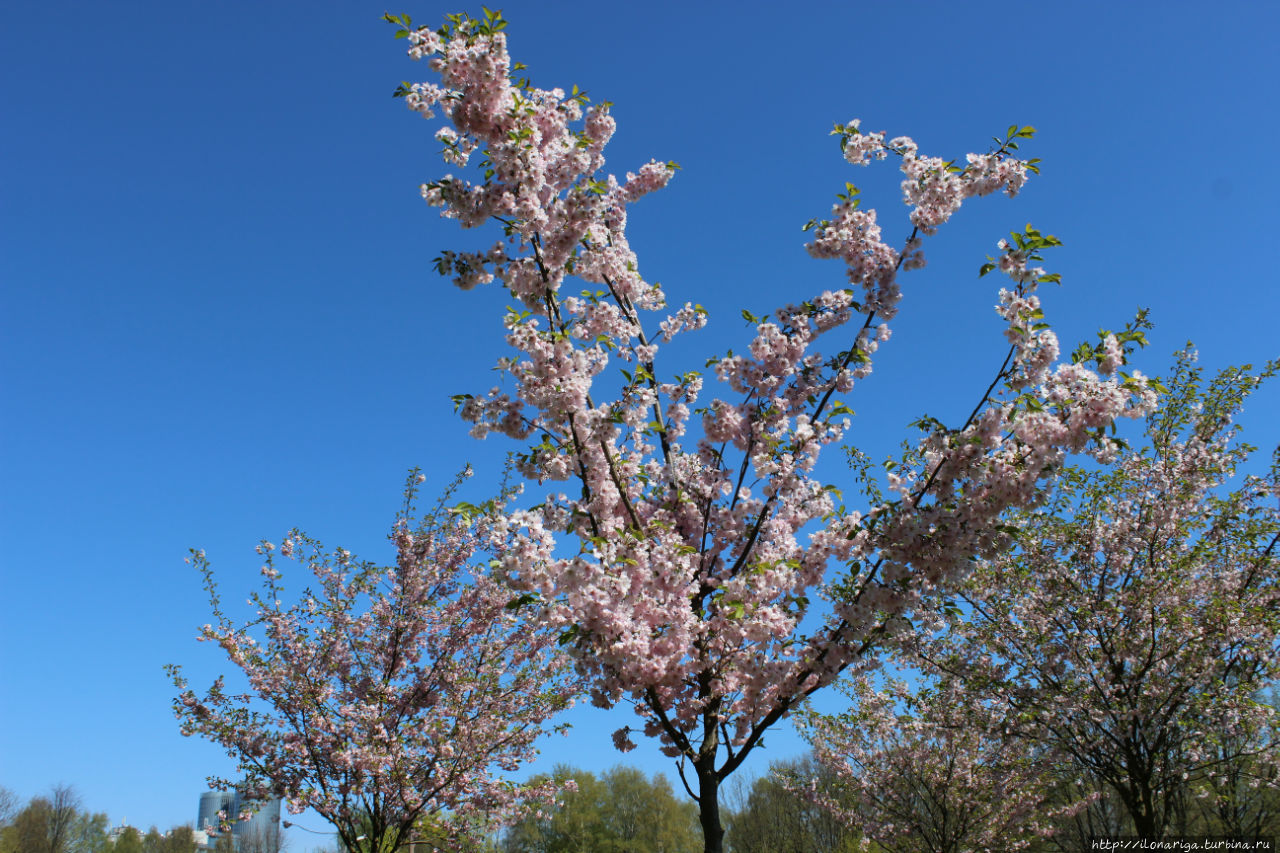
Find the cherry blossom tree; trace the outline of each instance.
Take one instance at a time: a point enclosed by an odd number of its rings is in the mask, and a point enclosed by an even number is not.
[[[1059,820],[1074,815],[1090,804],[1087,798],[1063,804],[1055,802],[1054,757],[1008,729],[1005,708],[986,695],[971,692],[958,680],[941,678],[912,693],[904,681],[891,679],[883,689],[876,689],[870,677],[861,676],[840,685],[852,701],[853,710],[836,716],[804,711],[800,718],[801,731],[813,746],[815,759],[836,781],[790,780],[792,788],[825,809],[888,853],[964,853],[986,849],[1019,850],[1054,831]]]
[[[1145,445],[1137,452],[1124,452],[1105,468],[1064,470],[1046,507],[1023,515],[1024,532],[1016,549],[981,564],[962,588],[969,616],[938,643],[925,646],[924,656],[986,702],[1004,703],[1008,723],[1019,737],[1063,755],[1080,775],[1099,779],[1121,803],[1137,835],[1155,837],[1176,825],[1195,795],[1227,803],[1239,799],[1241,788],[1276,784],[1276,710],[1258,694],[1280,674],[1280,447],[1267,472],[1229,483],[1253,448],[1238,441],[1233,421],[1247,396],[1280,362],[1252,374],[1248,367],[1227,369],[1206,384],[1189,351],[1179,355],[1162,408],[1147,421]]]
[[[575,691],[552,637],[532,630],[507,606],[512,595],[477,558],[486,552],[480,508],[463,505],[464,512],[445,510],[444,500],[420,517],[412,505],[421,476],[415,471],[406,492],[406,503],[391,536],[397,558],[391,567],[360,561],[342,548],[331,552],[295,529],[278,544],[261,543],[263,588],[250,599],[258,612],[241,625],[223,611],[211,567],[202,551],[190,559],[204,575],[217,623],[204,626],[200,639],[218,644],[247,678],[250,693],[230,694],[220,677],[202,698],[189,688],[178,666],[168,668],[181,694],[173,703],[184,735],[200,735],[225,747],[246,777],[235,783],[251,797],[284,796],[295,814],[310,807],[334,824],[345,850],[390,853],[431,828],[430,842],[451,845],[459,834],[512,817],[522,799],[548,796],[548,790],[522,790],[500,777],[536,755],[535,743],[549,718],[566,707]],[[288,604],[278,565],[286,559],[305,566],[316,582]]]
[[[1235,737],[1221,737],[1212,746],[1218,753],[1211,776],[1193,794],[1198,814],[1193,816],[1202,825],[1210,826],[1222,833],[1242,837],[1274,837],[1280,829],[1280,750],[1280,744],[1272,742],[1280,733],[1275,726],[1245,728]],[[1266,700],[1272,707],[1276,707],[1276,697],[1273,691]]]
[[[911,232],[898,250],[883,241],[875,210],[863,209],[851,183],[828,218],[810,222],[812,256],[844,262],[849,286],[808,295],[764,317],[747,316],[756,329],[744,352],[713,359],[714,375],[729,397],[704,400],[701,372],[661,373],[658,350],[676,335],[703,327],[708,312],[690,300],[670,310],[663,288],[644,278],[625,235],[630,204],[668,184],[676,164],[651,161],[621,180],[603,171],[605,147],[616,128],[607,103],[591,104],[583,93],[531,86],[509,56],[502,16],[487,10],[482,18],[454,15],[436,31],[388,14],[415,59],[423,59],[440,81],[400,85],[397,94],[426,118],[440,112],[449,121],[435,133],[453,173],[422,185],[424,199],[465,228],[489,227],[497,238],[479,251],[443,251],[435,267],[464,289],[499,280],[516,302],[503,321],[513,353],[497,363],[509,388],[454,399],[476,438],[495,431],[527,444],[516,460],[520,473],[537,483],[573,482],[572,494],[553,491],[535,508],[508,512],[494,528],[504,543],[503,569],[523,605],[561,633],[599,706],[633,703],[644,735],[658,737],[698,804],[707,851],[723,849],[717,790],[771,728],[806,697],[864,661],[884,636],[905,627],[904,615],[953,582],[974,557],[994,557],[1009,541],[998,520],[1006,510],[1035,500],[1038,483],[1071,451],[1114,452],[1105,432],[1115,418],[1147,412],[1155,396],[1141,375],[1116,375],[1140,329],[1109,336],[1071,364],[1058,365],[1058,341],[1044,323],[1036,286],[1058,278],[1037,265],[1056,239],[1029,226],[1013,235],[982,272],[998,269],[1011,278],[997,309],[1010,343],[1007,357],[954,427],[928,420],[924,437],[890,479],[891,495],[861,511],[850,510],[814,470],[823,448],[845,439],[851,412],[843,401],[870,369],[900,307],[899,273],[923,266],[922,242],[973,196],[1018,192],[1038,164],[1014,155],[1034,129],[1015,126],[989,151],[953,161],[923,154],[910,138],[863,132],[857,120],[835,127],[848,163],[899,162]],[[614,734],[619,749],[633,748],[631,725]],[[559,551],[557,532],[578,543],[577,554]]]

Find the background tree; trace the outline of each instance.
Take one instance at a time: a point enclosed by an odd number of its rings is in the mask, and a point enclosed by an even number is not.
[[[1280,789],[1276,785],[1276,769],[1273,764],[1274,747],[1258,739],[1274,737],[1274,732],[1269,728],[1224,738],[1211,748],[1218,755],[1212,778],[1182,790],[1170,807],[1169,832],[1176,835],[1229,836],[1245,838],[1271,838],[1280,836]],[[1084,853],[1090,849],[1089,838],[1100,836],[1135,835],[1132,819],[1114,789],[1069,762],[1058,769],[1060,791],[1056,792],[1054,802],[1065,803],[1092,797],[1087,808],[1067,819],[1059,821],[1054,835],[1032,850]],[[1266,700],[1274,707],[1273,695]]]
[[[143,853],[159,853],[164,839],[157,827],[153,826],[142,836],[142,845]]]
[[[39,853],[50,850],[48,835],[50,804],[47,798],[35,797],[26,806],[15,814],[10,824],[4,828],[2,837],[5,853],[24,853],[28,851]]]
[[[214,853],[237,853],[237,844],[234,835],[231,831],[224,831],[211,839],[213,845]]]
[[[1056,821],[1079,812],[1088,802],[1070,802],[1053,807],[1055,757],[1009,731],[1003,706],[969,690],[957,679],[938,679],[912,693],[904,682],[893,679],[880,691],[864,676],[845,685],[854,710],[842,715],[803,714],[801,726],[828,778],[807,779],[795,788],[891,853],[954,853],[987,849],[1020,850],[1056,828]]]
[[[6,853],[96,853],[99,845],[105,841],[106,816],[82,814],[79,796],[71,786],[60,784],[54,786],[47,797],[33,797],[23,809],[14,813],[8,824],[0,830],[0,843]]]
[[[188,825],[180,825],[172,828],[164,834],[158,848],[158,853],[191,853],[195,848],[195,840],[192,827]],[[276,853],[283,848],[278,845],[268,853]],[[246,853],[243,848],[241,853]]]
[[[105,813],[91,813],[87,811],[80,811],[71,823],[66,847],[67,853],[105,853],[110,850],[108,818]]]
[[[874,210],[861,210],[851,183],[827,219],[811,221],[811,254],[845,263],[849,288],[804,295],[768,316],[743,313],[755,331],[744,352],[710,361],[731,398],[699,403],[704,377],[697,371],[659,372],[658,350],[677,333],[704,325],[707,312],[690,301],[646,329],[642,314],[666,310],[665,292],[642,277],[626,237],[627,207],[670,181],[676,166],[651,161],[622,181],[602,172],[605,146],[616,128],[607,103],[590,106],[584,93],[533,88],[510,60],[501,15],[486,11],[483,20],[454,15],[436,32],[391,15],[414,58],[426,58],[441,83],[403,84],[396,93],[427,117],[438,108],[452,123],[437,132],[449,169],[471,171],[424,184],[423,198],[468,229],[490,223],[497,239],[481,251],[441,253],[435,267],[465,288],[499,279],[516,302],[503,321],[514,355],[498,362],[509,390],[455,398],[478,438],[493,430],[532,444],[518,458],[518,470],[536,482],[575,480],[574,495],[550,494],[535,510],[507,513],[505,575],[569,646],[600,707],[631,700],[646,735],[659,738],[697,802],[707,852],[723,849],[718,789],[773,726],[800,702],[864,658],[920,601],[957,580],[973,556],[991,557],[1008,542],[998,520],[1006,509],[1034,500],[1037,482],[1070,451],[1112,448],[1104,433],[1116,417],[1147,410],[1152,400],[1142,377],[1103,378],[1118,368],[1137,332],[1111,337],[1072,364],[1054,368],[1059,349],[1034,292],[1040,282],[1058,280],[1036,265],[1056,239],[1026,226],[988,266],[1012,277],[997,309],[1012,347],[966,418],[921,420],[926,435],[891,478],[892,495],[860,512],[848,510],[814,472],[822,448],[844,439],[851,410],[841,401],[866,374],[900,304],[899,272],[924,266],[921,240],[946,222],[966,199],[1002,190],[1015,195],[1037,163],[1013,155],[1034,130],[1015,126],[987,152],[953,160],[923,155],[911,138],[861,132],[857,120],[835,128],[848,162],[893,158],[901,164],[910,231],[897,250],[882,239]],[[613,358],[626,363],[619,383],[600,379]],[[810,610],[825,588],[837,599],[831,612]],[[578,554],[555,547],[560,531],[577,539]],[[630,725],[614,734],[619,749],[632,748]],[[687,432],[693,415],[701,416],[701,438]],[[586,289],[565,291],[574,276]],[[846,567],[829,578],[829,563]],[[840,336],[823,355],[817,347]]]
[[[1150,838],[1184,824],[1195,811],[1194,797],[1227,798],[1240,789],[1235,769],[1259,774],[1251,784],[1271,784],[1276,763],[1275,713],[1257,694],[1277,677],[1280,635],[1280,452],[1265,473],[1226,487],[1254,448],[1237,441],[1233,421],[1250,392],[1278,367],[1274,362],[1255,375],[1247,367],[1227,369],[1205,383],[1190,352],[1179,354],[1164,402],[1147,423],[1145,445],[1137,452],[1125,452],[1101,470],[1066,469],[1046,507],[1021,518],[1024,532],[1015,551],[980,564],[963,590],[970,616],[924,655],[941,669],[962,678],[966,689],[1006,705],[1017,735],[1068,757],[1078,775],[1100,779],[1124,808],[1136,834]]]
[[[266,827],[248,826],[238,835],[238,845],[239,853],[280,853],[285,847],[286,838],[279,825]]]
[[[38,848],[32,853],[63,853],[69,846],[76,819],[81,809],[80,797],[70,785],[58,784],[52,788],[48,802],[46,833],[47,846],[42,850]]]
[[[19,808],[19,799],[16,793],[10,789],[4,786],[0,786],[0,832],[11,823]]]
[[[688,853],[701,849],[696,810],[692,803],[675,799],[666,778],[658,774],[649,779],[633,767],[616,766],[599,777],[592,773],[565,766],[557,766],[548,781],[565,790],[556,806],[526,817],[508,829],[502,841],[503,853]]]
[[[111,853],[144,853],[144,843],[143,836],[136,827],[126,826],[115,839]]]
[[[1112,837],[1135,834],[1126,812],[1105,783],[1088,773],[1081,773],[1077,767],[1068,763],[1061,763],[1049,771],[1051,787],[1049,802],[1052,808],[1058,809],[1058,816],[1050,820],[1052,832],[1046,837],[1030,844],[1027,849],[1039,853],[1088,853],[1092,850],[1091,839],[1097,837]]]
[[[1208,833],[1244,837],[1280,837],[1280,752],[1275,741],[1277,734],[1273,726],[1252,727],[1234,735],[1225,735],[1211,746],[1217,757],[1212,774],[1199,791],[1193,792],[1192,801],[1198,812],[1199,828]],[[1274,710],[1278,704],[1274,687],[1265,702]]]
[[[860,850],[861,834],[833,816],[830,812],[794,790],[798,784],[811,784],[817,789],[834,795],[835,778],[809,755],[798,759],[771,763],[769,773],[745,784],[740,776],[735,778],[726,802],[728,813],[726,840],[729,853],[853,853]]]
[[[406,491],[406,503],[391,535],[397,558],[391,567],[359,561],[342,548],[327,554],[320,544],[293,530],[282,542],[278,553],[305,566],[318,584],[287,604],[272,543],[262,543],[264,588],[252,598],[258,612],[247,624],[237,624],[221,608],[212,571],[202,552],[192,558],[204,575],[217,624],[204,627],[202,639],[219,644],[246,676],[253,694],[228,695],[220,678],[202,699],[189,689],[177,666],[170,669],[180,694],[174,705],[185,735],[199,734],[224,746],[247,777],[243,787],[251,797],[285,796],[294,812],[310,807],[333,824],[347,850],[390,853],[409,841],[423,817],[453,815],[439,826],[459,831],[479,816],[498,820],[520,800],[517,788],[494,776],[532,758],[544,721],[564,707],[571,693],[550,639],[518,624],[506,589],[474,562],[483,549],[473,516],[444,509],[452,487],[430,513],[418,516],[413,505],[420,476],[414,471]]]

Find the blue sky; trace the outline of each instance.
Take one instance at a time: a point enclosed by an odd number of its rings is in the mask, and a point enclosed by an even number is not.
[[[443,173],[430,126],[389,96],[398,81],[426,79],[370,3],[165,2],[9,4],[0,16],[0,114],[5,115],[0,190],[0,574],[0,783],[27,797],[63,780],[81,790],[86,806],[145,827],[192,821],[205,774],[228,769],[216,748],[178,736],[162,665],[183,662],[197,684],[224,670],[214,651],[193,641],[208,614],[198,577],[182,563],[188,547],[206,548],[229,593],[251,590],[258,565],[252,544],[298,525],[327,543],[378,556],[408,467],[422,465],[438,487],[467,459],[491,482],[510,443],[473,441],[452,414],[449,394],[488,389],[501,347],[500,292],[457,293],[430,270],[438,251],[485,246],[421,203],[416,186]],[[854,396],[855,441],[880,456],[908,434],[905,423],[924,412],[961,418],[998,365],[997,283],[975,273],[1000,236],[1029,222],[1064,239],[1047,261],[1065,280],[1044,297],[1065,345],[1150,307],[1156,326],[1139,368],[1160,374],[1179,345],[1194,339],[1208,368],[1278,356],[1276,274],[1272,271],[1280,177],[1271,160],[1280,122],[1270,103],[1279,74],[1280,6],[1269,3],[1075,3],[1044,10],[990,3],[506,3],[511,51],[541,87],[578,85],[614,106],[619,130],[606,154],[618,174],[656,157],[683,165],[673,184],[634,207],[630,232],[645,275],[664,284],[673,302],[699,301],[712,311],[710,328],[670,349],[672,373],[749,339],[738,310],[763,311],[843,284],[840,267],[807,258],[799,225],[826,212],[846,180],[858,182],[892,238],[907,233],[891,166],[855,170],[840,159],[830,125],[861,116],[864,128],[913,136],[926,153],[960,157],[1017,122],[1040,130],[1023,151],[1045,167],[1017,199],[977,199],[925,247],[930,266],[903,279],[906,300],[871,380]],[[573,735],[549,743],[539,769],[563,760],[598,770],[618,761],[607,734],[632,716],[575,713]],[[1247,437],[1275,445],[1280,394],[1273,384],[1246,409]],[[422,3],[391,9],[432,25],[457,6]],[[755,766],[800,752],[800,743],[781,732]],[[669,767],[649,742],[624,758],[651,771]]]

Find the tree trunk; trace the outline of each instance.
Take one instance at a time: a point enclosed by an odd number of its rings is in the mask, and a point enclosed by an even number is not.
[[[723,853],[724,830],[721,823],[718,796],[719,780],[714,765],[714,752],[708,760],[695,763],[699,785],[699,819],[704,838],[704,853]]]

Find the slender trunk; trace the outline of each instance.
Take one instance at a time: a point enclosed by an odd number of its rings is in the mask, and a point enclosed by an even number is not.
[[[1139,791],[1130,810],[1130,816],[1133,822],[1136,836],[1144,838],[1159,838],[1164,827],[1157,825],[1152,793],[1149,787],[1144,785]]]
[[[714,752],[709,760],[695,764],[699,786],[699,819],[704,839],[704,853],[723,853],[724,830],[721,823],[718,795],[719,781],[714,765]]]

